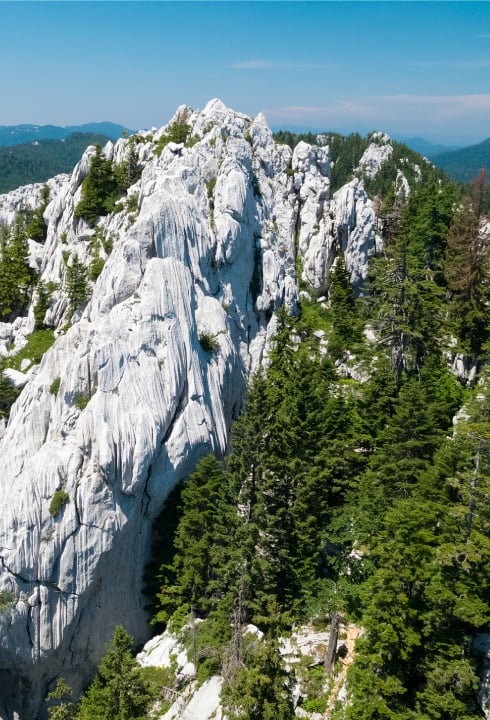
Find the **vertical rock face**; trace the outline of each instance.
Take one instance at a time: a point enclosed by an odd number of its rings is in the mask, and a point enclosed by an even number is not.
[[[213,100],[200,113],[180,108],[175,119],[185,116],[192,139],[188,146],[169,143],[158,156],[155,144],[166,130],[140,134],[136,148],[144,171],[117,212],[101,218],[96,232],[73,214],[94,149],[89,148],[72,174],[50,181],[51,201],[44,213],[49,232],[44,246],[31,242],[31,262],[53,290],[46,321],[57,329],[57,339],[38,367],[31,369],[0,442],[1,464],[0,499],[0,718],[37,719],[48,684],[61,674],[78,691],[90,677],[116,624],[121,623],[141,642],[148,636],[141,576],[148,556],[152,523],[171,489],[192,470],[199,458],[207,452],[225,453],[230,423],[241,407],[246,376],[261,363],[273,326],[273,312],[283,303],[293,310],[297,302],[296,241],[307,279],[321,291],[336,253],[344,249],[353,279],[362,280],[374,242],[374,213],[357,180],[329,199],[329,150],[300,144],[293,154],[287,146],[276,146],[262,115],[253,120]],[[90,301],[70,319],[66,290],[66,264],[76,255],[87,267],[93,258],[94,242],[106,264],[93,286]],[[0,224],[10,222],[19,204],[37,206],[40,186],[30,186],[0,198]],[[34,326],[33,310],[18,324],[0,324],[0,354],[5,355],[12,340],[19,346]],[[128,139],[106,146],[105,155],[117,163],[127,157]],[[208,352],[210,337],[217,349]]]

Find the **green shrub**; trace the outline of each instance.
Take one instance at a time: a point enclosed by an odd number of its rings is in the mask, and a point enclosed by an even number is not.
[[[104,240],[102,240],[102,246],[106,254],[108,255],[112,252],[113,246],[113,238],[114,237],[110,236]]]
[[[3,363],[0,361],[0,417],[4,417],[8,418],[11,408],[20,393],[20,390],[12,385],[3,372]]]
[[[201,332],[199,335],[199,341],[203,350],[208,353],[213,353],[219,348],[219,344],[217,340],[214,336],[209,333],[205,332]]]
[[[327,707],[328,701],[328,695],[322,695],[321,697],[315,698],[309,698],[303,702],[302,707],[306,712],[325,713]]]
[[[52,382],[50,386],[50,393],[56,396],[58,392],[60,387],[61,379],[60,377],[56,377]]]
[[[193,147],[195,144],[201,140],[201,137],[196,134],[186,141],[185,145],[188,149],[189,148]]]
[[[207,194],[208,198],[210,199],[213,197],[217,179],[218,178],[214,177],[212,178],[206,182]]]
[[[101,273],[105,264],[105,260],[97,254],[93,259],[89,267],[88,276],[91,281],[95,282]]]
[[[136,193],[132,193],[127,197],[126,206],[126,210],[129,212],[137,212],[138,210],[138,194]]]
[[[80,394],[75,397],[75,405],[81,412],[85,409],[89,402],[90,398],[88,394]]]
[[[49,512],[52,517],[56,518],[60,513],[68,501],[69,499],[68,493],[63,490],[57,490],[54,494],[51,500],[49,508]]]
[[[173,142],[177,144],[181,143],[186,144],[188,140],[191,128],[186,122],[187,117],[185,112],[182,116],[177,118],[169,127],[166,132],[157,142],[155,149],[155,154],[159,156],[168,143]]]
[[[8,610],[11,608],[15,600],[15,594],[10,591],[5,590],[0,592],[0,612]]]
[[[162,687],[174,687],[177,670],[177,663],[172,655],[172,664],[170,668],[164,667],[142,667],[138,668],[138,674],[143,681],[147,691],[153,701],[159,701],[159,714],[162,714],[169,710],[172,704],[172,699],[162,701]]]

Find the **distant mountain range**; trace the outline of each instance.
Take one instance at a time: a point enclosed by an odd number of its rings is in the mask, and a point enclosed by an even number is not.
[[[52,125],[43,125],[25,124],[9,126],[0,126],[0,146],[12,146],[35,141],[46,140],[58,140],[66,138],[74,133],[89,133],[103,135],[113,140],[120,138],[124,132],[133,133],[134,131],[112,122],[95,122],[65,127]]]
[[[452,179],[463,183],[467,183],[473,178],[477,177],[481,168],[485,168],[488,172],[490,165],[490,137],[478,144],[452,151],[432,155],[429,159],[438,167],[442,168]]]
[[[412,137],[408,138],[394,138],[406,145],[415,151],[421,154],[425,157],[430,158],[438,154],[447,152],[450,153],[460,149],[461,146],[449,146],[441,144],[436,144],[419,137]]]

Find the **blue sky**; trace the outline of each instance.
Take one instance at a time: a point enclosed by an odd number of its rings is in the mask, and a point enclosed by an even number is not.
[[[181,103],[200,108],[211,98],[219,97],[229,106],[253,116],[262,110],[273,127],[296,126],[362,132],[380,128],[398,136],[420,136],[445,142],[478,141],[490,136],[490,2],[345,2],[43,2],[32,2],[0,2],[1,41],[0,46],[0,125],[27,123],[68,125],[91,121],[112,120],[136,129],[164,125]]]

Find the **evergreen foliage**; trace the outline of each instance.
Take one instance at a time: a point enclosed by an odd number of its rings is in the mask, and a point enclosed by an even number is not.
[[[354,292],[343,256],[340,256],[330,274],[329,296],[332,312],[332,331],[329,337],[329,352],[333,358],[339,358],[343,351],[362,341],[361,324]]]
[[[69,500],[68,493],[61,489],[55,492],[51,500],[49,508],[49,513],[55,518],[59,515],[63,508]]]
[[[66,264],[66,268],[65,287],[69,302],[69,310],[71,314],[86,302],[88,298],[88,272],[76,253],[71,256],[71,262]]]
[[[0,360],[0,418],[4,417],[8,418],[12,406],[19,394],[19,390],[8,380],[3,371],[4,367],[3,362]]]
[[[381,208],[384,254],[372,262],[362,310],[352,290],[342,257],[331,271],[328,308],[302,302],[300,319],[293,319],[280,311],[267,373],[259,372],[249,384],[244,411],[232,428],[231,449],[224,465],[211,456],[202,461],[185,486],[172,548],[171,560],[163,565],[164,591],[159,594],[159,620],[180,619],[180,624],[198,614],[204,621],[194,633],[194,647],[215,647],[218,653],[198,673],[222,672],[225,678],[222,699],[229,718],[291,717],[290,689],[274,639],[296,622],[311,618],[325,621],[336,610],[365,628],[348,681],[349,702],[339,713],[346,720],[466,720],[480,716],[476,696],[479,660],[471,651],[471,637],[489,629],[490,537],[488,502],[490,467],[488,383],[480,386],[475,401],[447,369],[446,342],[455,330],[461,347],[483,359],[487,350],[487,255],[479,234],[483,182],[481,176],[470,199],[461,199],[456,187],[425,167],[408,200],[384,179],[375,191],[385,195]],[[353,350],[369,377],[361,382],[339,375],[346,349]],[[378,337],[373,359],[363,338],[363,323],[368,323]],[[266,633],[262,640],[244,636],[244,628],[252,621]],[[451,433],[453,418],[465,401],[467,418]],[[328,342],[326,356],[320,352],[315,331],[321,326]],[[470,322],[470,297],[481,314],[481,325]],[[312,699],[311,707],[325,707],[324,695]]]
[[[459,348],[483,365],[489,337],[488,254],[480,232],[486,180],[481,175],[470,196],[461,197],[457,189],[424,164],[416,177],[407,169],[412,190],[408,199],[396,188],[396,168],[405,157],[407,168],[419,159],[397,144],[391,160],[367,189],[378,196],[385,251],[371,263],[369,280],[360,301],[355,297],[342,256],[330,272],[328,306],[302,302],[298,319],[278,311],[276,336],[269,351],[267,372],[258,372],[249,384],[244,410],[232,428],[230,450],[224,461],[207,455],[167,503],[157,565],[150,580],[157,593],[154,620],[181,632],[196,665],[199,681],[218,671],[225,677],[222,698],[229,720],[292,719],[291,672],[286,672],[278,650],[277,636],[303,620],[327,621],[333,612],[341,612],[365,628],[349,677],[349,703],[342,712],[345,720],[452,720],[478,717],[476,698],[478,659],[471,652],[471,636],[489,629],[490,552],[488,499],[490,472],[488,386],[483,384],[474,403],[447,368],[447,348],[455,335]],[[130,654],[131,639],[118,627],[99,672],[80,704],[78,719],[139,718],[145,712],[147,696]],[[76,213],[91,223],[113,207],[115,198],[138,176],[137,154],[130,144],[126,164],[116,168],[96,150]],[[67,262],[65,287],[73,313],[88,297],[88,278],[95,280],[104,262],[99,255],[102,236],[96,232],[89,275],[76,254]],[[370,138],[327,135],[336,159],[333,182],[343,183],[354,170]],[[156,151],[169,142],[186,142],[190,131],[184,116],[171,125]],[[0,412],[8,413],[12,390],[0,375]],[[40,284],[36,322],[42,326],[49,298]],[[219,344],[203,332],[198,338],[204,351],[212,354]],[[451,429],[454,417],[465,401],[468,420]],[[266,634],[261,640],[244,632],[252,621]],[[16,231],[4,231],[1,250],[6,253]],[[378,339],[369,346],[362,325],[367,323]],[[258,270],[250,289],[255,297],[261,281]],[[284,133],[275,139],[295,143],[299,137]],[[325,707],[324,691],[309,707]],[[74,401],[83,410],[90,398],[84,394]],[[320,346],[316,331],[321,327],[328,343]],[[9,303],[21,309],[26,298]],[[24,279],[24,294],[33,280]]]
[[[147,707],[150,700],[145,684],[139,671],[138,664],[131,651],[132,645],[132,639],[122,626],[117,626],[114,631],[113,637],[106,647],[107,651],[98,668],[98,674],[89,687],[81,700],[77,720],[138,720],[145,717]]]
[[[490,298],[488,285],[489,275],[489,252],[488,243],[480,231],[481,227],[483,199],[486,188],[486,174],[483,170],[473,184],[471,195],[463,197],[453,217],[447,238],[445,276],[451,299],[450,311],[455,323],[455,330],[463,350],[475,358],[479,357],[483,347],[489,336],[490,317],[488,306]]]
[[[104,157],[101,146],[97,143],[95,153],[91,159],[89,170],[83,181],[81,198],[75,209],[74,217],[83,219],[90,225],[94,225],[98,217],[105,215],[114,209],[115,203],[122,193],[121,180],[114,171],[112,162]]]
[[[86,148],[90,145],[96,144],[105,145],[110,138],[105,135],[94,133],[76,132],[63,139],[52,139],[38,140],[34,143],[27,143],[11,147],[0,147],[0,193],[5,193],[23,185],[34,183],[41,183],[61,173],[71,173]]]
[[[172,142],[177,144],[188,143],[191,128],[187,121],[190,113],[185,109],[178,113],[175,119],[168,127],[166,131],[157,142],[155,149],[155,154],[159,157],[168,143]]]
[[[48,713],[50,720],[74,720],[77,708],[72,696],[72,689],[68,686],[63,678],[58,678],[54,690],[49,693],[46,697],[46,702],[57,701],[56,704],[51,704],[48,708]]]
[[[75,209],[75,217],[84,219],[89,225],[94,226],[98,217],[103,216],[115,210],[117,201],[133,183],[137,181],[141,174],[141,169],[139,165],[135,146],[135,142],[129,141],[128,146],[127,159],[119,165],[115,165],[108,159],[104,157],[101,146],[96,143],[95,148],[95,153],[91,158],[89,170],[83,181],[81,198]]]
[[[50,294],[45,284],[41,281],[39,281],[36,286],[37,294],[37,301],[34,307],[35,326],[35,330],[41,330],[45,328],[44,318],[50,305]]]
[[[41,204],[33,211],[29,213],[25,213],[26,217],[26,232],[27,236],[38,242],[44,243],[47,236],[47,227],[44,221],[43,214],[49,202],[50,196],[50,191],[48,186],[44,185],[41,191]]]
[[[21,218],[17,218],[13,225],[10,229],[6,227],[1,228],[0,239],[0,321],[10,321],[23,312],[27,306],[35,276],[28,263],[28,245],[25,224]]]

